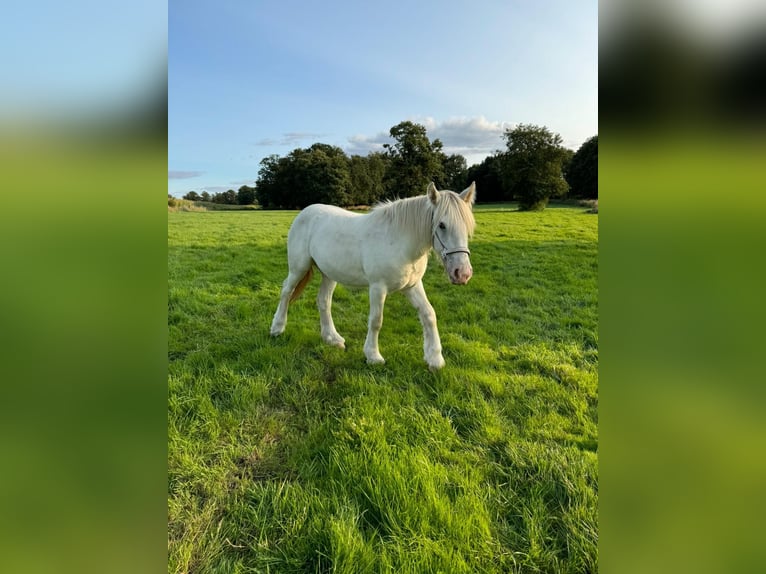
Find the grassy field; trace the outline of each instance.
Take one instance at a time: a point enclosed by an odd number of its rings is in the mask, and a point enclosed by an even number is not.
[[[346,340],[346,351],[322,344],[316,306],[317,276],[291,309],[285,334],[275,340],[267,334],[286,272],[286,234],[296,212],[169,212],[169,397],[168,530],[169,572],[337,572],[358,573],[595,572],[597,568],[597,412],[598,398],[597,237],[598,217],[575,207],[551,207],[540,213],[517,213],[512,205],[477,206],[477,231],[471,246],[474,277],[466,287],[451,286],[435,257],[423,281],[437,315],[447,366],[432,374],[422,359],[422,332],[416,313],[400,293],[389,296],[379,343],[386,365],[368,367],[362,350],[367,322],[367,292],[338,286],[332,311],[338,331]]]

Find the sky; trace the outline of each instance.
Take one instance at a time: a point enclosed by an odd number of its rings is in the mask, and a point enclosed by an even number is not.
[[[503,131],[520,123],[541,125],[561,135],[565,146],[575,150],[598,131],[597,113],[598,1],[500,0],[466,1],[396,0],[370,3],[357,1],[231,0],[226,2],[171,0],[168,5],[168,192],[179,197],[190,190],[216,192],[255,184],[261,159],[273,154],[283,156],[298,148],[321,142],[341,147],[348,154],[364,155],[394,141],[387,135],[391,127],[407,119],[425,125],[430,139],[440,138],[446,153],[460,153],[471,166],[504,146]]]

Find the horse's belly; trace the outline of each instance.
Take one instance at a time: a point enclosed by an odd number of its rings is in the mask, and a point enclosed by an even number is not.
[[[373,254],[368,252],[364,256],[365,268],[365,273],[370,283],[384,284],[389,292],[394,292],[412,287],[422,280],[427,264],[427,257],[425,256],[409,262],[404,258],[393,253],[388,254],[382,253]]]
[[[349,286],[364,286],[368,284],[368,280],[365,278],[362,266],[353,264],[354,257],[344,257],[341,255],[334,257],[323,254],[324,255],[314,256],[314,261],[321,272],[337,282]]]
[[[339,283],[350,286],[363,286],[368,284],[362,264],[358,238],[352,237],[336,231],[330,241],[325,240],[319,245],[312,246],[311,253],[312,258],[321,272]]]

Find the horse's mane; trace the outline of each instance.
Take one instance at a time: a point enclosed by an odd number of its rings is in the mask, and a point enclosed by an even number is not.
[[[471,207],[455,192],[445,190],[439,192],[439,200],[435,207],[426,195],[394,200],[386,200],[375,205],[370,213],[386,218],[394,226],[404,232],[409,232],[414,234],[425,241],[429,241],[433,231],[432,225],[436,225],[440,221],[444,221],[447,226],[465,225],[470,238],[474,232],[475,222]]]

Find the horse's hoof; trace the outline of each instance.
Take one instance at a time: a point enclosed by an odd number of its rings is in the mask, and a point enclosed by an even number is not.
[[[439,370],[445,366],[445,361],[441,355],[435,360],[431,361],[427,361],[430,371],[434,372]]]
[[[270,336],[275,337],[281,335],[285,330],[286,326],[286,322],[281,322],[275,319],[272,323],[270,329]]]
[[[333,337],[323,338],[324,342],[330,346],[345,350],[345,340],[341,337]]]
[[[378,356],[378,357],[367,358],[367,363],[371,365],[380,364],[384,364],[385,360],[382,356]]]

